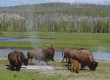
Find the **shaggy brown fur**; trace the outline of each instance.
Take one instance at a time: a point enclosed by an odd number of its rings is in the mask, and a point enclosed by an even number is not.
[[[48,46],[44,46],[40,48],[33,49],[28,51],[27,56],[28,56],[28,60],[31,59],[31,64],[32,62],[33,57],[35,60],[39,61],[40,64],[40,61],[45,61],[48,65],[47,61],[51,60],[54,61],[54,56],[55,50],[53,46],[54,45],[46,45]]]
[[[23,53],[19,51],[13,51],[8,54],[8,58],[10,65],[11,70],[12,70],[20,71],[20,69],[22,65],[23,62],[25,64],[23,65],[28,65],[28,61],[25,57]]]
[[[74,60],[80,61],[79,62],[81,65],[81,69],[84,69],[85,66],[88,66],[90,70],[91,70],[95,71],[97,66],[98,66],[98,62],[95,61],[92,55],[91,51],[84,49],[73,49],[69,51],[68,58],[69,62],[68,60],[68,66],[70,62],[70,58],[72,58]]]
[[[70,50],[74,48],[65,48],[62,53],[63,60],[62,61],[63,63],[65,58],[67,63],[68,61],[68,55]]]
[[[80,63],[76,60],[71,59],[70,62],[69,68],[71,71],[71,72],[75,71],[73,72],[79,73],[80,67]]]

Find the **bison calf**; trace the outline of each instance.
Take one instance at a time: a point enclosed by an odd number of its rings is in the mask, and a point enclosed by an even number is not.
[[[75,71],[73,72],[79,73],[80,65],[80,63],[76,60],[70,59],[70,64],[68,65],[68,69],[72,70],[71,71],[71,72]]]

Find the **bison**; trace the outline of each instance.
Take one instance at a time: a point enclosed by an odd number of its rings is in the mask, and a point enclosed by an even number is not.
[[[53,62],[54,60],[54,58],[55,50],[53,45],[47,45],[43,47],[44,51],[47,51],[47,53],[50,53],[50,58]]]
[[[73,60],[71,57],[70,61],[70,65],[69,63],[68,69],[72,70],[71,71],[71,72],[75,71],[73,72],[79,73],[80,68],[80,64],[77,60]]]
[[[70,58],[71,58],[80,62],[81,66],[81,69],[84,69],[85,66],[88,66],[90,70],[91,70],[95,71],[97,66],[98,66],[98,62],[95,61],[90,51],[85,49],[73,49],[69,51],[68,57],[69,61],[68,62],[68,67],[70,63]]]
[[[69,51],[73,48],[67,48],[63,50],[62,54],[63,58],[62,62],[64,62],[64,60],[65,58],[67,63],[68,61],[68,55]]]
[[[23,62],[25,66],[26,65],[27,67],[28,63],[28,59],[26,59],[23,53],[19,51],[13,51],[8,54],[8,58],[10,65],[11,70],[21,71],[20,70],[20,69],[22,65]]]
[[[28,60],[31,59],[31,64],[32,62],[33,57],[35,60],[41,61],[45,61],[48,65],[47,61],[50,60],[54,61],[54,54],[55,50],[54,50],[53,46],[43,46],[45,47],[33,49],[29,51],[28,50],[27,57],[28,55]]]

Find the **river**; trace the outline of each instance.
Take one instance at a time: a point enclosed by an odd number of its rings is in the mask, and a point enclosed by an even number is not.
[[[97,51],[99,52],[92,52],[93,57],[98,60],[103,60],[110,61],[110,53],[108,52],[103,52]],[[0,56],[7,56],[8,54],[9,53],[15,50],[21,51],[22,52],[26,55],[28,51],[29,50],[25,50],[11,49],[0,49]],[[62,51],[61,50],[57,50],[56,49],[54,58],[57,59],[62,58]]]

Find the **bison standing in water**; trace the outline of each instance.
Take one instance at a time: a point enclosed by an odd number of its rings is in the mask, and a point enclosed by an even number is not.
[[[27,56],[28,56],[28,60],[31,59],[31,64],[32,62],[33,57],[34,59],[40,62],[41,61],[45,61],[48,65],[47,61],[50,60],[54,61],[54,53],[55,51],[53,45],[48,45],[46,46],[45,46],[41,48],[31,49],[33,50],[28,51]]]
[[[10,65],[11,70],[12,70],[20,71],[20,69],[22,65],[22,63],[25,63],[23,64],[27,66],[28,65],[28,61],[25,57],[23,53],[19,51],[12,51],[12,52],[8,54],[8,58]]]
[[[68,62],[68,67],[70,63],[70,58],[74,59],[75,60],[79,61],[79,62],[81,65],[82,70],[85,66],[88,66],[90,70],[91,70],[95,71],[97,66],[98,66],[98,62],[95,61],[90,51],[89,51],[85,49],[73,49],[69,51],[68,57],[69,61]]]

